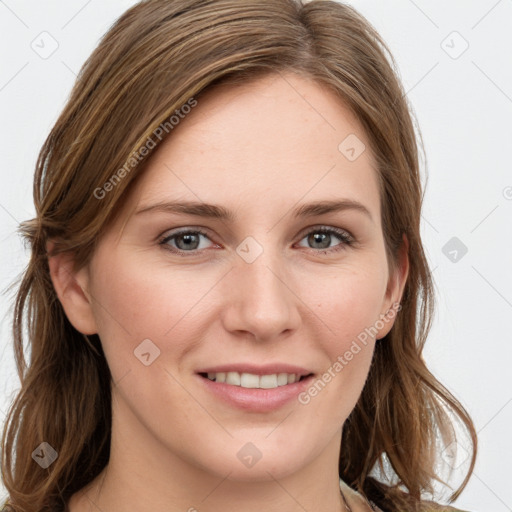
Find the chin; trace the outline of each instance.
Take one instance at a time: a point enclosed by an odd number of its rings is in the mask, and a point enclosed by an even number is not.
[[[242,444],[236,442],[236,448],[229,452],[227,458],[225,454],[211,462],[215,472],[224,477],[229,474],[229,480],[239,482],[248,482],[267,481],[275,479],[279,480],[288,476],[301,469],[307,462],[304,458],[304,445],[296,448],[290,447],[289,451],[284,451],[274,444],[267,440],[267,443],[257,441],[253,443],[249,441]]]

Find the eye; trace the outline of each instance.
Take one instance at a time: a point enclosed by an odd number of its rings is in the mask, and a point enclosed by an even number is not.
[[[196,228],[195,230],[188,229],[177,232],[167,236],[160,240],[158,244],[165,246],[165,248],[181,256],[188,256],[190,255],[184,253],[191,253],[192,256],[197,251],[205,247],[200,247],[201,243],[201,237],[208,238],[208,233]],[[173,242],[174,246],[169,243],[169,242]]]
[[[302,240],[307,239],[307,243],[312,245],[314,249],[318,249],[316,252],[323,254],[331,252],[336,252],[345,248],[353,244],[355,240],[347,231],[337,228],[321,226],[322,227],[316,227],[304,234],[307,236],[303,236]],[[332,247],[330,245],[333,240],[333,236],[343,242]]]
[[[303,235],[302,240],[307,239],[307,243],[312,244],[311,249],[322,254],[330,253],[340,251],[353,244],[355,240],[349,233],[344,230],[337,228],[322,226],[311,229]],[[181,256],[194,256],[206,248],[201,245],[201,238],[203,237],[209,240],[208,234],[200,229],[196,228],[194,229],[184,229],[174,233],[169,234],[159,241],[159,245],[161,245],[172,252]],[[332,247],[333,236],[342,242]]]

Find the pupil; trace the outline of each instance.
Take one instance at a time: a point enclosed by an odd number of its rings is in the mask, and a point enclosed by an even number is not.
[[[188,249],[192,248],[193,249],[197,248],[196,246],[192,247],[195,242],[197,246],[198,238],[198,236],[193,234],[184,234],[186,235],[181,235],[176,239],[177,244],[180,249],[184,249],[182,248]],[[180,247],[180,245],[179,241],[181,241],[182,239],[185,243],[184,247]]]
[[[313,243],[313,244],[318,242],[320,243],[324,242],[324,244],[320,247],[315,247],[318,248],[328,248],[329,246],[330,239],[330,235],[326,233],[315,233],[309,236],[313,239],[309,241]]]

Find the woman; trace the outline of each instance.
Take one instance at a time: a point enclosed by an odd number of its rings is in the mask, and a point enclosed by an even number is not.
[[[455,419],[461,423],[473,442],[473,451],[466,477],[450,499],[457,498],[469,479],[476,457],[476,431],[466,411],[427,369],[421,355],[433,313],[433,286],[420,237],[421,188],[416,140],[411,115],[387,48],[367,21],[351,8],[331,1],[256,0],[147,0],[128,10],[104,37],[81,71],[71,97],[42,149],[36,168],[34,195],[37,217],[22,224],[22,233],[31,243],[32,255],[15,301],[14,340],[22,387],[10,411],[3,439],[3,476],[10,497],[4,511],[222,510],[423,511],[450,509],[426,498],[442,475],[442,452],[456,443]],[[25,365],[22,332],[26,314],[31,361]]]

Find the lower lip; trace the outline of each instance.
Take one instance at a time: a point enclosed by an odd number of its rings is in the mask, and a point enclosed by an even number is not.
[[[248,411],[257,412],[267,412],[278,409],[294,399],[310,385],[315,375],[311,375],[298,382],[270,389],[252,388],[247,388],[213,381],[198,374],[196,374],[210,392],[234,407]]]

